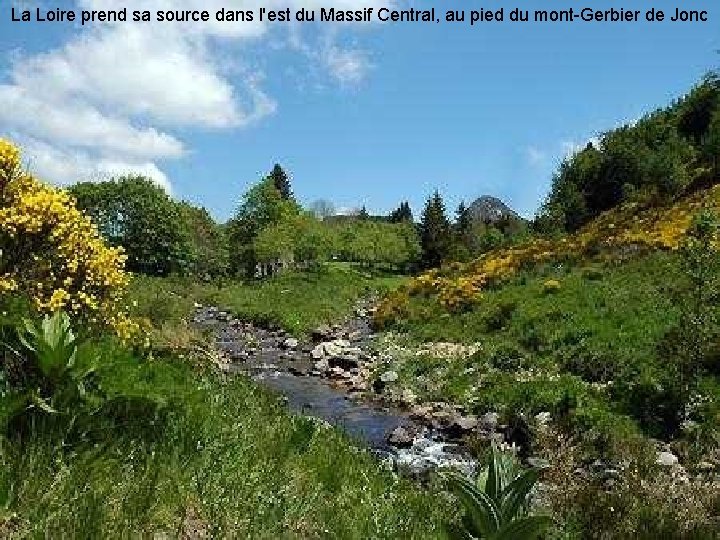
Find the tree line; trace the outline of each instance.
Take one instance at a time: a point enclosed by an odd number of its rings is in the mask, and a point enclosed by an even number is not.
[[[187,203],[175,201],[149,179],[134,175],[100,183],[80,183],[69,188],[81,207],[91,216],[108,242],[125,248],[130,271],[152,275],[186,274],[210,278],[228,275],[254,276],[260,264],[269,263],[296,266],[314,266],[330,260],[347,261],[370,266],[382,265],[405,271],[437,267],[449,261],[466,261],[488,251],[525,239],[530,234],[551,234],[575,231],[606,210],[627,201],[649,204],[665,201],[717,182],[720,177],[720,76],[711,73],[679,100],[642,118],[638,122],[608,131],[563,162],[554,176],[551,191],[531,226],[518,218],[488,219],[473,212],[473,206],[461,202],[451,218],[441,195],[437,191],[429,196],[416,223],[409,202],[403,201],[386,216],[371,216],[365,207],[350,216],[338,216],[329,201],[317,201],[306,210],[295,200],[289,174],[279,165],[246,192],[228,223],[218,224],[206,210]]]
[[[140,176],[125,176],[99,183],[86,182],[73,185],[69,189],[79,207],[89,215],[110,244],[123,247],[128,255],[127,268],[133,272],[156,276],[193,275],[208,279],[230,275],[253,276],[263,264],[310,267],[332,260],[352,262],[367,266],[382,266],[405,272],[434,267],[451,260],[465,260],[506,243],[509,237],[502,224],[482,223],[471,216],[468,207],[461,203],[453,221],[448,217],[443,199],[437,191],[430,196],[416,224],[409,202],[403,201],[387,216],[371,216],[364,207],[350,216],[336,215],[329,201],[318,201],[305,210],[295,199],[288,173],[278,164],[244,194],[233,217],[226,223],[216,223],[207,210],[172,198],[151,180]]]

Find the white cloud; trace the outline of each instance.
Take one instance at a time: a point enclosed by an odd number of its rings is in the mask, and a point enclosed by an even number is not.
[[[349,10],[378,5],[382,0],[371,0],[365,5],[356,0],[277,0],[230,3],[225,0],[151,0],[128,6],[127,0],[75,0],[79,9],[198,10],[209,10],[212,19],[206,23],[94,23],[78,32],[60,47],[43,53],[15,56],[6,84],[0,84],[0,124],[32,144],[29,149],[38,172],[51,181],[63,183],[107,173],[127,170],[146,173],[169,188],[169,181],[160,168],[161,160],[181,158],[186,153],[185,144],[170,131],[178,128],[227,129],[247,126],[276,112],[277,103],[264,89],[262,73],[242,69],[235,60],[229,66],[219,61],[228,43],[263,39],[273,26],[258,21],[241,23],[217,22],[213,16],[219,8],[256,9],[262,6],[270,9],[336,7]],[[360,25],[333,25],[311,54],[303,51],[303,58],[323,67],[335,81],[344,86],[355,85],[364,79],[372,66],[365,51],[335,46],[335,35],[343,28],[356,28]],[[293,25],[274,25],[283,27],[292,34]]]
[[[126,119],[116,118],[102,114],[99,110],[84,102],[68,98],[63,101],[45,99],[30,87],[19,85],[0,85],[0,101],[4,104],[0,111],[0,121],[12,129],[17,129],[30,136],[62,141],[67,145],[97,149],[103,153],[147,158],[180,157],[183,152],[183,144],[173,137],[152,128],[136,128]]]
[[[154,163],[141,161],[129,162],[121,162],[96,158],[82,151],[62,149],[35,139],[16,136],[23,147],[25,164],[29,171],[43,178],[52,178],[54,182],[60,185],[66,185],[81,181],[94,181],[125,174],[139,174],[150,178],[167,191],[171,192],[171,186],[168,178]]]
[[[531,146],[526,149],[527,160],[531,166],[537,166],[543,164],[547,159],[546,153],[539,149],[535,147]]]
[[[348,49],[344,50],[336,46],[332,45],[321,52],[321,58],[332,77],[343,86],[355,86],[365,79],[372,66],[365,52],[358,50]]]

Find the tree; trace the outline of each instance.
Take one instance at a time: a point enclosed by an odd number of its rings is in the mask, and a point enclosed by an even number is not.
[[[300,206],[292,199],[285,199],[276,187],[272,178],[267,177],[252,187],[244,196],[238,211],[228,225],[228,231],[231,255],[230,262],[230,269],[232,273],[243,273],[250,276],[254,275],[258,259],[254,243],[261,231],[288,218],[301,212]]]
[[[357,215],[358,219],[363,220],[368,220],[370,217],[365,205],[364,204],[360,210],[359,210]]]
[[[680,104],[680,114],[678,122],[678,129],[681,134],[689,138],[697,145],[702,142],[711,122],[712,116],[720,107],[720,77],[716,74],[709,74],[703,79],[702,83],[695,87]]]
[[[575,231],[603,212],[629,200],[641,204],[650,204],[663,199],[670,200],[690,189],[718,182],[717,171],[718,142],[716,117],[720,110],[720,80],[716,74],[708,76],[684,97],[666,108],[652,112],[633,124],[625,125],[602,134],[596,143],[589,143],[584,149],[565,160],[553,179],[551,192],[536,221],[539,230],[550,231],[557,228],[567,231]]]
[[[180,208],[184,221],[189,229],[193,257],[192,255],[191,273],[197,276],[205,278],[215,278],[226,274],[229,266],[229,254],[226,235],[224,229],[214,221],[206,209],[195,207],[186,202],[180,202]]]
[[[682,255],[682,267],[687,286],[686,296],[680,300],[681,311],[680,332],[678,338],[678,355],[679,371],[686,395],[689,399],[691,388],[701,372],[710,347],[720,334],[720,311],[718,307],[720,284],[720,259],[716,246],[720,238],[720,221],[714,213],[706,211],[695,218],[681,251]]]
[[[420,232],[422,252],[421,261],[425,268],[431,268],[440,266],[443,261],[446,260],[451,248],[451,233],[450,224],[446,214],[445,206],[441,196],[438,191],[436,191],[427,201],[422,216],[420,228]]]
[[[473,254],[473,230],[474,221],[470,211],[466,206],[462,200],[456,212],[456,216],[455,221],[452,226],[452,246],[449,254],[449,258],[454,261],[467,261]]]
[[[720,174],[720,108],[714,114],[708,129],[702,149],[704,158],[709,165],[711,177],[716,179]]]
[[[470,211],[463,201],[461,201],[456,212],[455,231],[462,237],[471,233],[473,219]]]
[[[275,164],[269,176],[274,186],[278,191],[283,199],[288,200],[292,200],[294,199],[288,174],[283,169],[279,164]]]
[[[412,211],[408,202],[404,200],[397,209],[393,210],[390,214],[388,218],[391,223],[413,223],[413,218]]]
[[[102,236],[113,246],[123,246],[128,257],[127,268],[132,271],[149,275],[165,276],[172,273],[189,273],[193,257],[190,233],[186,222],[178,204],[169,197],[167,193],[150,179],[140,176],[124,176],[111,181],[99,183],[79,183],[68,190],[76,198],[78,207],[86,212],[97,225]]]

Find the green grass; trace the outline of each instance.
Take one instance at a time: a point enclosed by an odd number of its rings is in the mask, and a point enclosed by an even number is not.
[[[136,313],[149,317],[156,323],[185,316],[190,313],[194,302],[221,307],[244,319],[267,323],[275,323],[296,334],[304,334],[321,324],[333,322],[347,315],[358,298],[372,291],[384,291],[397,287],[406,277],[362,269],[353,265],[336,263],[325,265],[318,270],[303,272],[288,272],[263,281],[231,282],[220,284],[203,284],[183,279],[155,279],[137,276],[131,288],[131,296],[138,304]]]
[[[0,437],[0,536],[67,538],[108,538],[149,537],[161,531],[179,537],[193,527],[206,531],[210,537],[259,538],[443,538],[442,522],[450,515],[447,499],[396,477],[365,451],[354,448],[340,432],[311,420],[287,414],[275,398],[241,377],[225,381],[212,374],[200,375],[181,363],[169,361],[139,361],[123,349],[108,344],[95,346],[105,360],[101,378],[108,394],[125,396],[112,415],[107,411],[68,432],[66,421],[39,421],[21,436]],[[147,405],[146,398],[165,404],[159,413]]]
[[[521,275],[511,282],[486,292],[476,307],[464,313],[449,315],[432,300],[415,297],[411,300],[410,317],[396,323],[393,329],[405,333],[405,345],[428,341],[452,341],[481,344],[481,350],[472,357],[451,361],[408,355],[396,362],[402,384],[413,389],[422,399],[460,402],[476,412],[494,410],[538,412],[547,411],[560,415],[573,411],[579,430],[584,431],[598,423],[631,432],[635,423],[651,435],[660,436],[667,432],[670,412],[665,410],[673,396],[656,389],[671,386],[672,367],[662,348],[663,339],[680,318],[678,295],[682,281],[677,256],[659,253],[619,264],[568,268],[544,267]],[[543,284],[550,279],[559,280],[560,286],[556,292],[548,292]],[[719,387],[717,378],[709,377],[702,382],[710,389]],[[714,422],[713,406],[709,406],[706,421]]]

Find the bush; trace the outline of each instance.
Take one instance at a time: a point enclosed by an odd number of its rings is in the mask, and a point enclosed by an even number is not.
[[[21,420],[25,413],[32,409],[42,414],[62,415],[70,419],[71,424],[78,415],[93,413],[103,404],[103,397],[95,376],[98,359],[91,354],[79,354],[77,340],[70,326],[70,319],[64,312],[58,311],[51,316],[45,316],[39,325],[27,319],[23,320],[23,325],[18,331],[18,339],[22,346],[18,351],[10,346],[10,352],[16,356],[15,380],[11,380],[3,397],[4,405],[0,409],[7,415],[3,427]]]
[[[91,221],[77,209],[73,200],[66,192],[47,186],[19,170],[19,153],[13,145],[0,139],[0,293],[15,293],[26,297],[38,311],[49,313],[64,309],[87,322],[110,325],[123,338],[130,338],[139,329],[126,315],[123,299],[129,277],[124,271],[125,256],[122,250],[108,247]]]

